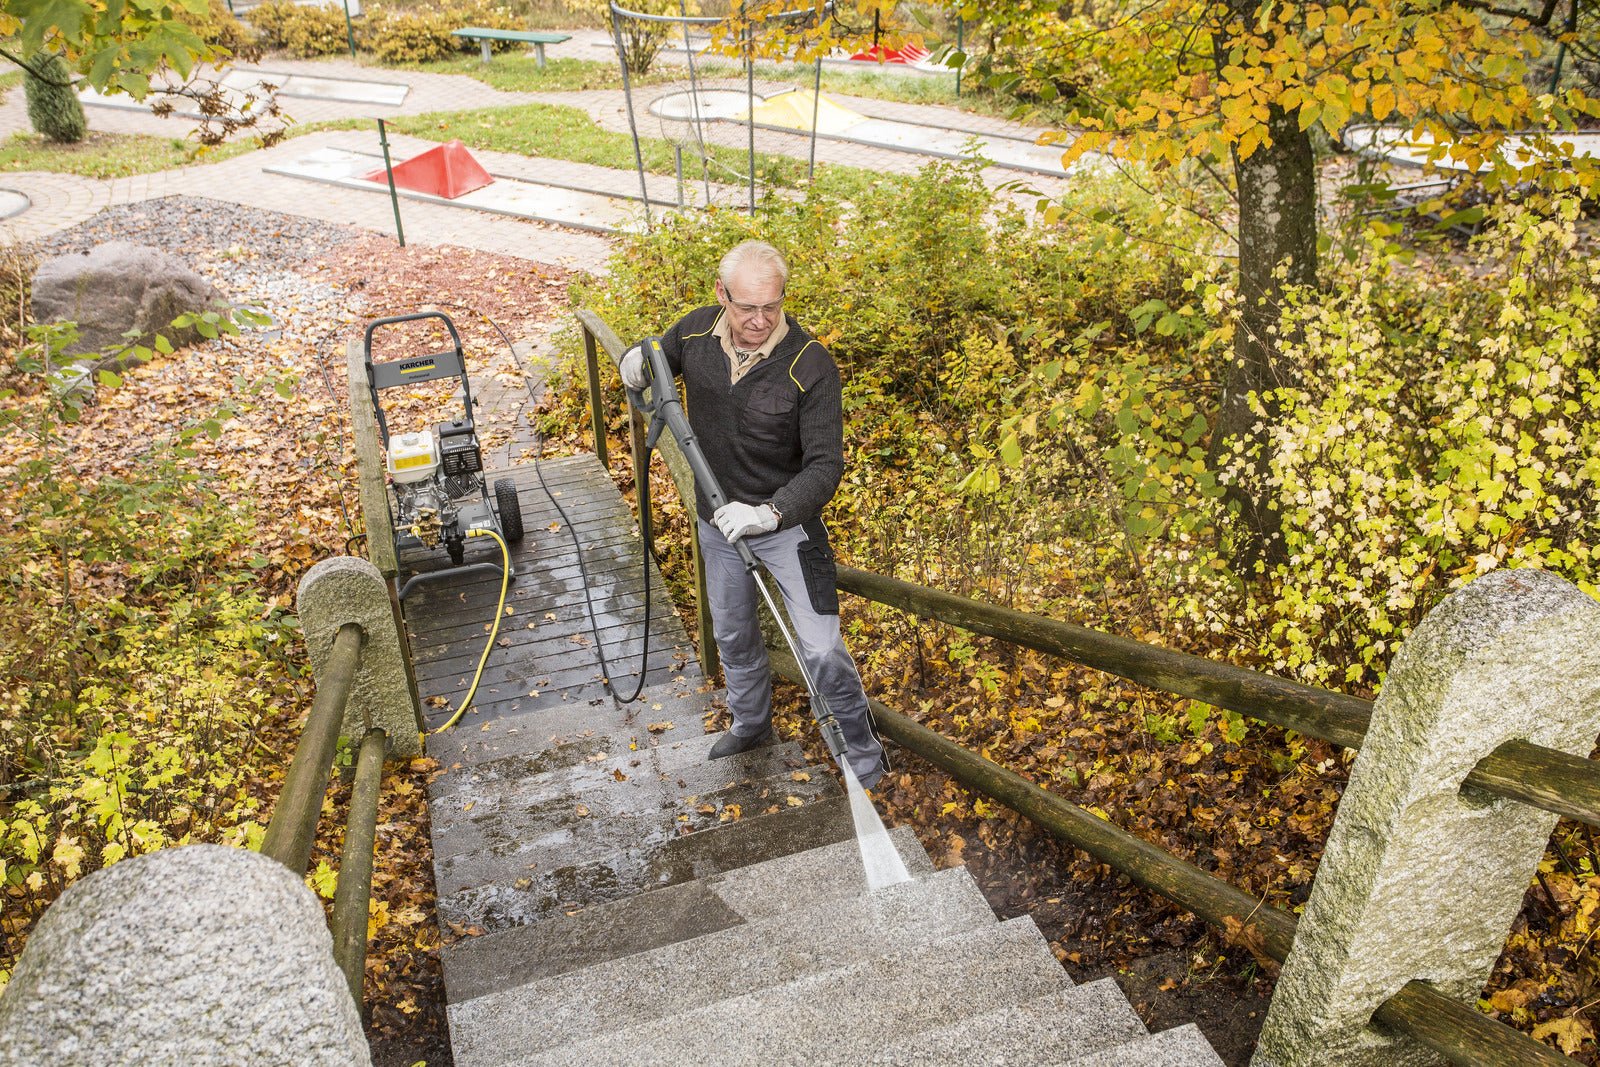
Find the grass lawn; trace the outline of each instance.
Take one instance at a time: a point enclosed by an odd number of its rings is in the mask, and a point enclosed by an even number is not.
[[[35,133],[19,132],[0,144],[0,170],[13,171],[26,170],[70,173],[93,178],[116,178],[170,169],[196,162],[215,161],[237,155],[254,147],[250,142],[221,146],[197,156],[197,146],[183,139],[92,131],[78,144],[55,144]]]

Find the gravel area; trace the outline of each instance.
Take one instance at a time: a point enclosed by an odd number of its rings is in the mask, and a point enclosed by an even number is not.
[[[82,223],[37,242],[34,248],[41,257],[84,251],[107,241],[124,240],[159,249],[179,258],[208,279],[233,302],[254,306],[271,316],[272,324],[259,332],[266,340],[279,337],[312,344],[347,321],[349,296],[344,287],[317,276],[322,270],[312,264],[324,261],[330,250],[364,235],[356,228],[188,196],[176,196],[107,208]]]
[[[111,240],[125,240],[200,260],[234,248],[246,249],[281,267],[295,266],[325,253],[330,247],[352,239],[363,232],[351,227],[190,196],[175,196],[106,208],[86,221],[38,241],[34,246],[42,256],[84,250]]]

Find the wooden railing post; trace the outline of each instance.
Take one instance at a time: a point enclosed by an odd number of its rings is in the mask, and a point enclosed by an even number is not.
[[[596,340],[595,336],[585,323],[583,331],[591,421],[596,456],[603,467],[608,466],[608,445],[606,433]]]
[[[362,1003],[376,826],[386,738],[382,729],[373,729],[363,738],[358,752],[347,827],[330,923],[334,958],[344,974],[353,999],[358,1005]]]
[[[1302,1067],[1331,1063],[1360,1067],[1432,1062],[1416,1039],[1382,1034],[1368,1026],[1376,1011],[1414,981],[1468,1005],[1481,993],[1558,820],[1554,814],[1463,786],[1477,763],[1507,740],[1520,739],[1571,753],[1587,753],[1600,732],[1600,604],[1550,572],[1522,569],[1493,571],[1446,598],[1410,633],[1393,661],[1337,812],[1310,896],[1267,1015],[1254,1061],[1256,1067]]]

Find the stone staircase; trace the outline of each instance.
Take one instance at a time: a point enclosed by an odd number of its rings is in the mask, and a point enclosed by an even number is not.
[[[1111,979],[1074,987],[1029,918],[999,922],[964,868],[936,871],[909,829],[891,832],[912,880],[868,892],[846,800],[829,769],[807,766],[797,745],[782,744],[712,763],[701,720],[715,698],[691,666],[675,680],[646,690],[643,702],[620,706],[610,698],[534,703],[429,739],[444,770],[432,787],[433,834],[452,1042],[458,1067],[499,1065],[925,1063],[1120,1065],[1212,1065],[1222,1063],[1192,1025],[1150,1036]]]

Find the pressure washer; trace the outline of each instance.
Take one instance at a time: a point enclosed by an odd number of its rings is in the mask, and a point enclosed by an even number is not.
[[[376,319],[365,327],[363,354],[370,396],[384,452],[390,492],[388,499],[396,556],[403,547],[445,548],[452,566],[410,576],[398,594],[402,600],[419,583],[481,569],[497,571],[507,583],[513,575],[506,545],[521,541],[524,531],[515,484],[508,478],[496,479],[491,493],[484,476],[482,456],[473,416],[471,391],[461,339],[452,320],[442,312],[427,311]],[[381,397],[383,390],[416,385],[449,378],[458,379],[463,416],[418,430],[391,435]],[[426,355],[380,361],[374,358],[374,339],[379,331],[408,322],[439,321],[449,336],[449,348]],[[467,538],[491,535],[502,542],[502,564],[464,561]]]

